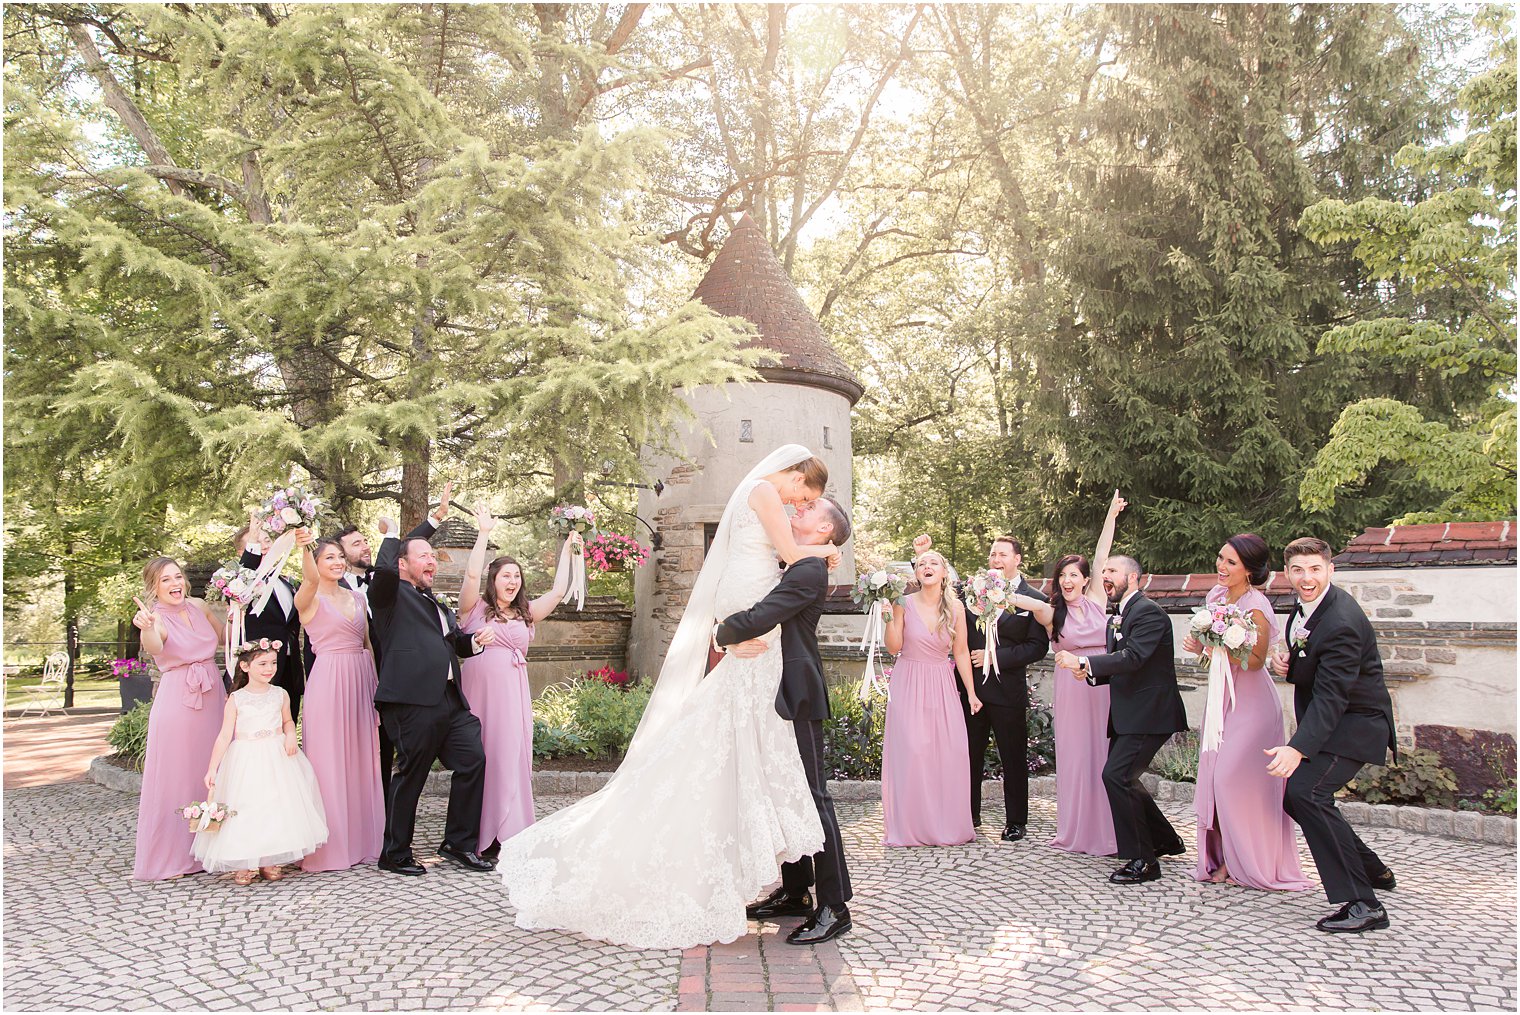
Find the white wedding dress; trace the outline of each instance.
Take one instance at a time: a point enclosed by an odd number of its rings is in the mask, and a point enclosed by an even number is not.
[[[678,948],[735,940],[748,932],[744,906],[780,876],[778,864],[820,851],[824,837],[790,724],[774,708],[782,668],[778,627],[766,636],[773,649],[749,661],[728,655],[681,700],[679,712],[630,751],[627,759],[602,790],[532,825],[502,845],[498,867],[521,927],[571,930],[596,939],[638,948]],[[775,553],[746,497],[755,480],[747,480],[736,493],[729,523],[727,551],[712,606],[718,619],[756,604],[780,579]]]

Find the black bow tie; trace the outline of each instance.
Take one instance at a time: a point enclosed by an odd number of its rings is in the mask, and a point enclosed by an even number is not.
[[[1120,616],[1120,603],[1109,603],[1106,611],[1109,616]]]

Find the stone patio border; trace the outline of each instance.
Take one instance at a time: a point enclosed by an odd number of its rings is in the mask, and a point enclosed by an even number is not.
[[[1388,827],[1446,838],[1512,847],[1516,846],[1516,818],[1468,811],[1343,801],[1338,806],[1350,824],[1371,827]],[[585,796],[603,787],[612,774],[607,772],[535,770],[531,784],[535,795]],[[90,762],[89,777],[98,784],[124,792],[141,792],[141,773],[120,768],[101,756]],[[1185,802],[1193,800],[1194,784],[1161,779],[1150,772],[1140,778],[1158,801]],[[881,798],[880,780],[831,781],[832,794],[838,800],[867,801]],[[424,791],[425,795],[447,796],[450,774],[444,770],[431,772]],[[1030,797],[1055,798],[1054,775],[1029,779]],[[984,781],[984,795],[1001,796],[1001,780]]]

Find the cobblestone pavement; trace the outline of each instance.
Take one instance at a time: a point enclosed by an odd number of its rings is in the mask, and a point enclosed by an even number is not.
[[[4,990],[6,1009],[580,1009],[845,1010],[867,1008],[1110,1008],[1515,1010],[1516,1003],[1515,850],[1374,828],[1364,834],[1397,872],[1401,886],[1387,897],[1393,929],[1360,936],[1320,935],[1311,924],[1330,910],[1321,893],[1280,894],[1198,884],[1186,877],[1193,855],[1167,863],[1163,881],[1126,889],[1107,884],[1112,860],[1069,856],[1041,845],[1054,831],[1050,802],[1035,800],[1029,840],[1005,845],[986,835],[975,844],[947,849],[888,850],[882,847],[879,804],[841,804],[856,895],[854,932],[818,949],[788,947],[780,939],[796,920],[756,925],[758,933],[728,946],[642,953],[558,934],[516,930],[494,876],[473,874],[426,855],[441,836],[445,800],[424,797],[416,839],[429,875],[407,880],[367,867],[239,888],[223,875],[141,885],[128,879],[137,797],[90,784],[69,783],[4,793]],[[1189,825],[1185,804],[1168,809],[1180,828]],[[995,832],[1002,816],[989,810],[987,832]],[[549,797],[541,812],[568,801]]]

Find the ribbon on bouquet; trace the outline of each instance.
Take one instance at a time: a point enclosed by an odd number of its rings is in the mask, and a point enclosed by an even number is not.
[[[1000,670],[997,658],[997,624],[999,617],[999,613],[995,613],[989,618],[983,617],[982,624],[985,635],[982,670],[984,679],[990,674],[996,675],[1000,678]]]
[[[262,584],[262,589],[257,592],[251,606],[252,612],[259,613],[263,611],[272,593],[275,582],[271,576],[278,575],[285,565],[296,544],[295,530],[287,530],[276,539],[264,555],[256,574],[256,581]]]
[[[868,701],[874,692],[879,691],[890,694],[881,675],[877,653],[883,647],[885,628],[883,601],[879,599],[872,602],[867,618],[864,635],[859,647],[867,652],[865,668],[858,696],[861,701]]]
[[[1227,694],[1232,707],[1235,699],[1233,684],[1233,675],[1228,652],[1220,647],[1214,647],[1210,653],[1210,661],[1205,709],[1200,747],[1202,751],[1217,750],[1221,742],[1225,699]]]
[[[237,649],[246,639],[246,629],[245,606],[229,600],[225,631],[225,647],[224,654],[228,677],[236,678],[236,668]]]
[[[587,581],[584,548],[572,548],[568,562],[570,573],[570,579],[561,603],[569,603],[573,598],[576,604],[574,608],[578,611],[583,610],[586,596]]]

